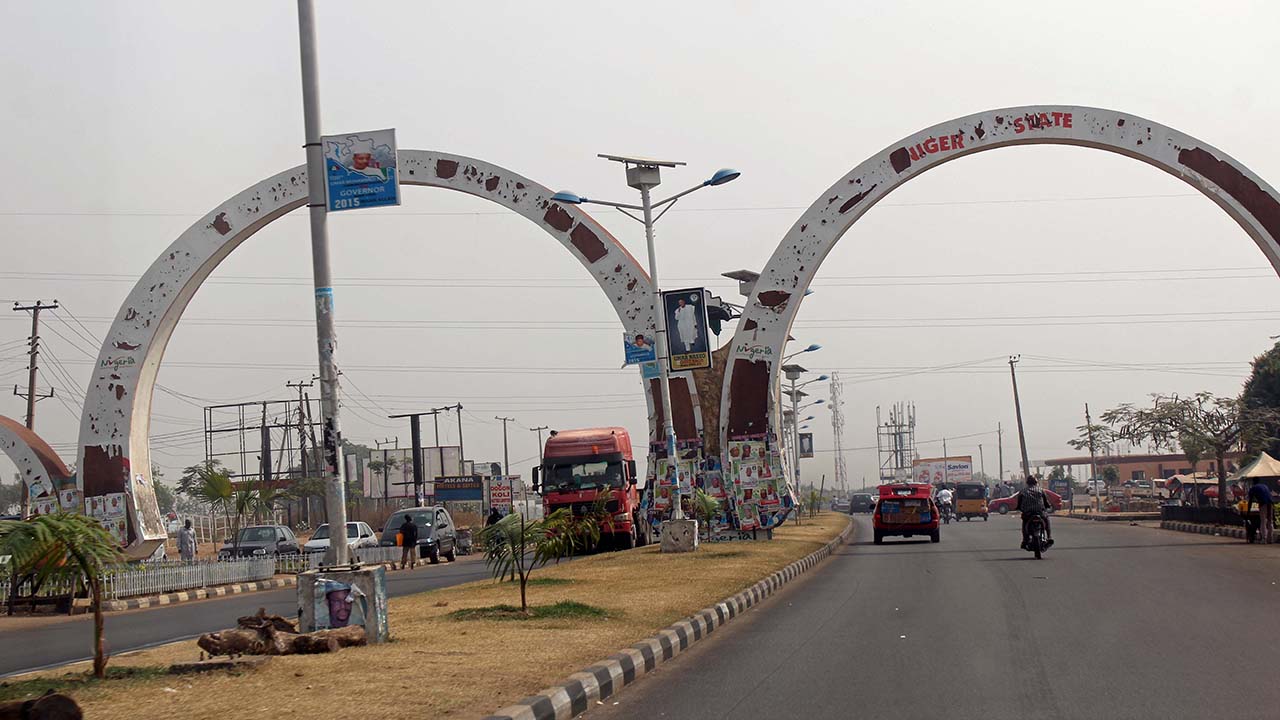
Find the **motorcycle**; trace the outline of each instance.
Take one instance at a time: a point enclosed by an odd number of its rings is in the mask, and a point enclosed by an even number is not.
[[[948,524],[955,517],[954,512],[954,507],[951,501],[947,501],[940,504],[940,514],[944,524]]]
[[[1038,514],[1033,516],[1028,520],[1027,533],[1027,542],[1023,549],[1033,552],[1036,559],[1042,559],[1042,555],[1050,546],[1044,517]]]

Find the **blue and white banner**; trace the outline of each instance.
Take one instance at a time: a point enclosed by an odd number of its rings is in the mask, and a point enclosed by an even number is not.
[[[326,167],[326,195],[328,212],[400,205],[395,134],[394,129],[382,130],[321,137]]]
[[[653,338],[647,335],[639,334],[632,336],[624,334],[625,365],[638,364],[656,361],[656,352]]]

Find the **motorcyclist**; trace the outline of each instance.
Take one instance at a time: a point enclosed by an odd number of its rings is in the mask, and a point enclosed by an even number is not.
[[[1025,488],[1020,491],[1017,496],[1015,509],[1022,513],[1022,548],[1027,549],[1029,542],[1028,528],[1030,519],[1038,515],[1043,519],[1045,530],[1049,545],[1053,544],[1048,512],[1052,507],[1049,499],[1044,490],[1038,487],[1038,480],[1033,476],[1027,479]]]
[[[944,486],[936,493],[936,500],[940,507],[940,511],[944,514],[951,513],[953,493],[950,489]]]

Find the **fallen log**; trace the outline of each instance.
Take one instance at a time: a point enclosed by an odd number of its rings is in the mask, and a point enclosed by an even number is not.
[[[262,627],[253,629],[241,628],[227,630],[201,635],[197,642],[198,646],[212,656],[313,654],[334,652],[343,647],[362,646],[368,642],[363,626],[355,626],[304,633],[281,632],[269,623]]]
[[[48,690],[41,698],[23,701],[0,702],[0,720],[81,720],[83,716],[81,710],[71,697]]]

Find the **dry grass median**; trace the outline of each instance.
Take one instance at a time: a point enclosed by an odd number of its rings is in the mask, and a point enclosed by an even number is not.
[[[359,716],[376,718],[423,717],[478,717],[535,692],[601,658],[734,593],[821,546],[845,528],[848,516],[826,513],[799,526],[787,525],[772,542],[737,542],[704,546],[693,554],[660,556],[655,547],[593,556],[536,570],[529,591],[530,604],[547,610],[525,620],[502,611],[477,612],[473,609],[520,603],[517,585],[484,581],[390,600],[391,643],[374,647],[352,648],[330,655],[280,657],[245,675],[157,676],[154,671],[173,662],[198,659],[194,642],[181,642],[112,659],[112,668],[147,668],[131,676],[68,688],[94,720],[169,720],[173,716],[272,720],[285,717]],[[0,686],[0,699],[14,699],[65,675],[67,669],[43,673],[40,679]]]

